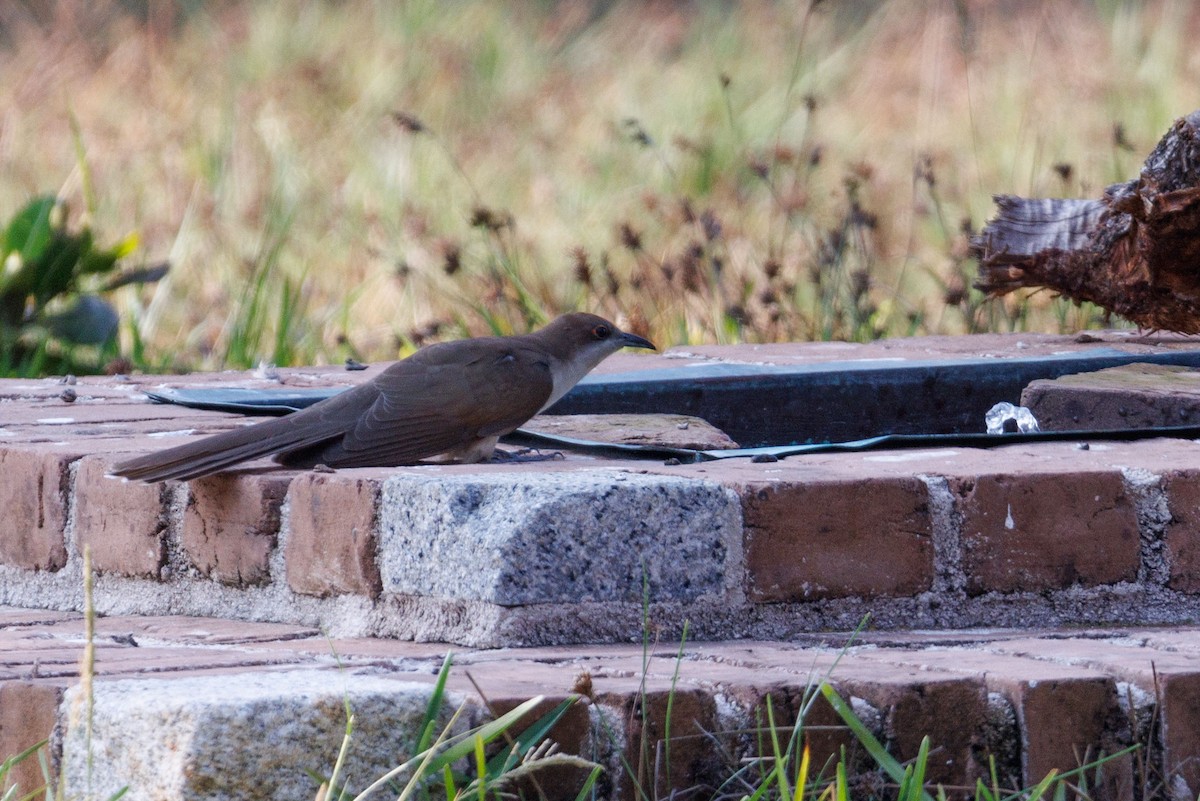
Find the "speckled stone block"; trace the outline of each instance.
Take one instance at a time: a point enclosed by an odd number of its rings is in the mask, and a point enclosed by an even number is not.
[[[540,603],[635,602],[642,597],[644,579],[652,601],[683,601],[721,597],[737,587],[741,558],[741,511],[734,491],[705,481],[635,474],[612,470],[583,470],[556,474],[399,475],[385,480],[381,510],[380,569],[385,592],[490,602],[504,607]]]

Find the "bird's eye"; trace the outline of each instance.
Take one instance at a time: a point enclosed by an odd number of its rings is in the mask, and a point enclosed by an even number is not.
[[[606,339],[611,335],[612,331],[610,327],[605,325],[598,325],[593,328],[592,333],[593,337],[598,340],[602,340]]]

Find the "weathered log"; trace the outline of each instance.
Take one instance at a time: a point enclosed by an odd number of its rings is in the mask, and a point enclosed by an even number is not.
[[[1200,333],[1200,110],[1176,121],[1147,159],[1137,179],[1108,187],[1100,200],[1030,199],[1004,195],[994,197],[999,213],[972,242],[972,254],[980,260],[976,287],[994,298],[1023,287],[1043,287],[1077,301],[1090,301],[1147,329]]]

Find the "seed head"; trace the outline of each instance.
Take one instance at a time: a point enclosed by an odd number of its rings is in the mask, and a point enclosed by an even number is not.
[[[392,114],[393,121],[403,130],[408,133],[415,134],[423,133],[427,130],[426,126],[415,116],[406,112],[400,111],[394,111]]]

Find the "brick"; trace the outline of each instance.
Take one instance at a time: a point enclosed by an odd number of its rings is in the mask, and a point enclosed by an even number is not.
[[[933,573],[932,527],[925,484],[916,478],[871,478],[856,483],[826,482],[747,485],[742,492],[750,600],[761,603],[847,597],[888,597],[912,595],[931,588]]]
[[[376,598],[382,592],[377,556],[377,519],[381,484],[376,480],[348,478],[343,474],[306,473],[296,478],[288,491],[289,527],[285,551],[288,585],[297,593],[322,597],[338,594],[358,594]]]
[[[67,555],[64,537],[70,479],[69,472],[70,456],[30,449],[6,448],[0,451],[0,509],[4,509],[5,523],[0,539],[0,563],[29,570],[56,571],[66,564]]]
[[[269,559],[278,539],[281,508],[290,478],[285,474],[235,474],[223,473],[189,482],[189,494],[180,535],[181,545],[191,562],[203,574],[228,585],[243,586],[261,584],[269,581]]]
[[[863,750],[855,747],[856,739],[831,705],[821,695],[811,700],[808,694],[817,692],[816,685],[784,685],[771,688],[752,702],[750,725],[756,734],[752,739],[750,757],[772,759],[773,747],[767,735],[770,730],[770,721],[774,721],[776,731],[781,734],[781,747],[787,747],[783,736],[790,733],[805,704],[810,703],[802,724],[803,745],[809,748],[812,775],[832,776],[832,768],[845,753],[848,760],[847,771],[852,776],[875,771],[876,767]]]
[[[1200,372],[1184,366],[1137,363],[1031,382],[1022,393],[1021,402],[1033,412],[1043,430],[1119,429],[1188,424],[1200,419]]]
[[[1091,586],[1136,580],[1140,562],[1138,525],[1133,502],[1125,493],[1122,476],[1116,472],[987,475],[974,479],[953,478],[949,484],[958,498],[966,589],[971,596],[990,592],[1036,592],[1079,585]]]
[[[40,741],[49,739],[55,727],[58,709],[63,693],[63,687],[44,682],[30,681],[11,681],[0,684],[0,761],[16,755]],[[36,753],[20,763],[0,781],[0,795],[15,785],[21,789],[14,796],[20,798],[46,784]]]
[[[1132,744],[1128,739],[1127,724],[1118,705],[1115,683],[1110,679],[1020,680],[1010,686],[1008,695],[1016,710],[1022,731],[1024,786],[1031,786],[1056,769],[1061,773],[1108,755]],[[1132,797],[1132,766],[1130,757],[1106,763],[1101,774],[1102,780],[1108,791],[1103,797],[1118,799]],[[1096,775],[1088,774],[1089,785],[1096,787]]]
[[[545,767],[535,771],[529,778],[508,789],[521,797],[568,801],[575,798],[591,770],[581,767],[563,765]],[[590,724],[587,702],[577,698],[547,734],[548,738],[560,747],[561,753],[589,757],[584,748],[589,734]],[[532,709],[509,733],[514,738],[519,736],[531,726],[553,711],[567,697],[563,696],[550,696]],[[484,692],[488,693],[487,704],[489,711],[496,716],[504,714],[530,697],[526,694],[519,697],[495,697],[490,694],[490,687],[484,687]],[[503,747],[507,747],[506,739]]]
[[[711,694],[700,690],[678,689],[648,691],[625,696],[621,705],[624,728],[625,759],[638,779],[639,787],[650,789],[649,797],[665,798],[688,788],[703,787],[715,789],[726,776],[722,775],[719,756],[713,742],[705,733],[717,731],[716,704]],[[621,798],[636,798],[632,780],[626,772],[618,777]],[[667,713],[668,702],[671,707],[669,728]],[[614,726],[621,722],[609,721]]]
[[[1020,733],[1021,757],[1020,786],[1031,786],[1042,780],[1053,769],[1063,772],[1077,768],[1085,761],[1113,753],[1130,745],[1127,720],[1118,703],[1115,680],[1091,668],[996,653],[978,648],[906,648],[884,647],[863,651],[858,657],[892,664],[983,677],[989,690],[1001,693],[1015,709]],[[1132,785],[1131,762],[1127,757],[1104,766],[1104,781],[1110,792],[1105,798],[1128,798]],[[1094,775],[1087,778],[1094,787]]]
[[[1126,637],[1114,642],[1101,639],[1030,639],[996,642],[988,647],[996,650],[1033,656],[1039,658],[1085,665],[1132,683],[1159,700],[1155,737],[1162,745],[1161,763],[1154,766],[1168,779],[1182,784],[1171,786],[1182,797],[1194,797],[1200,794],[1200,716],[1200,666],[1194,654],[1177,652],[1131,644]]]
[[[283,623],[268,623],[186,616],[182,615],[156,616],[152,615],[106,616],[95,619],[96,635],[124,639],[129,638],[179,642],[194,645],[206,645],[263,644],[278,641],[293,641],[298,638],[317,637],[320,632],[313,628]],[[81,625],[59,624],[58,629],[77,628],[83,630]],[[326,653],[330,650],[328,640],[320,638]]]
[[[1200,671],[1168,671],[1158,676],[1158,685],[1161,702],[1161,713],[1160,734],[1163,744],[1163,775],[1179,778],[1187,788],[1184,794],[1189,797],[1200,795],[1200,692]]]
[[[1168,498],[1171,520],[1166,529],[1165,540],[1169,568],[1168,587],[1186,593],[1200,593],[1200,474],[1192,471],[1173,471],[1163,477],[1163,486]]]
[[[922,738],[929,735],[931,746],[926,780],[935,784],[973,786],[983,769],[975,760],[987,714],[986,689],[978,678],[930,678],[924,680],[880,682],[847,681],[844,686],[852,693],[866,700],[883,714],[885,741],[891,754],[901,761],[916,758]],[[837,681],[840,689],[844,682]]]
[[[109,465],[105,458],[89,457],[81,460],[76,481],[76,524],[79,549],[90,546],[94,569],[100,572],[158,579],[166,559],[165,534],[168,526],[170,483],[144,484],[105,475]]]

